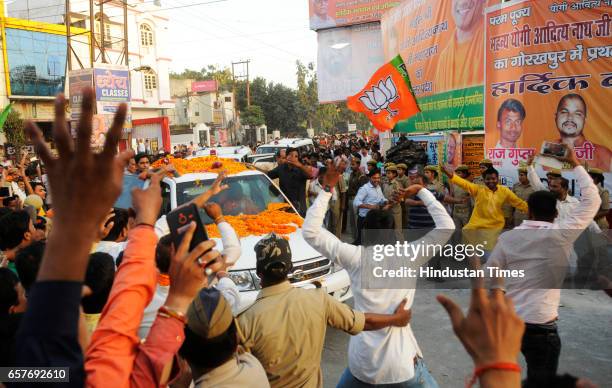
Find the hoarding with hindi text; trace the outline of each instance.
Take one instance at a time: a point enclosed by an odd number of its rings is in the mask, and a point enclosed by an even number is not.
[[[531,155],[539,152],[544,141],[567,144],[574,149],[578,158],[590,167],[597,167],[606,172],[606,185],[612,180],[612,137],[610,133],[610,102],[612,98],[612,81],[611,0],[571,1],[530,0],[491,7],[486,12],[486,141],[487,155],[509,183],[517,180],[517,167]],[[563,175],[571,179],[573,175],[567,171]],[[540,176],[545,172],[539,167]]]

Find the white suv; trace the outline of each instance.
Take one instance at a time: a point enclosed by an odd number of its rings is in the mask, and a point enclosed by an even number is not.
[[[195,155],[191,157],[187,157],[186,159],[190,159],[195,157],[214,156],[221,158],[233,159],[239,162],[247,162],[247,157],[252,154],[252,150],[247,146],[233,146],[229,147],[217,147],[207,148],[200,150],[196,151]]]
[[[249,156],[248,160],[253,163],[258,162],[275,162],[275,156],[278,151],[282,149],[293,148],[297,148],[301,154],[314,151],[315,149],[312,139],[304,138],[284,138],[286,139],[281,139],[259,146],[254,155]]]
[[[293,257],[293,269],[289,276],[290,282],[297,287],[314,288],[313,282],[318,282],[332,295],[339,300],[343,301],[351,297],[350,282],[347,272],[333,264],[329,258],[324,257],[310,246],[303,238],[301,228],[289,235],[289,242]],[[175,178],[165,178],[162,182],[162,194],[163,198],[162,211],[163,216],[157,223],[156,227],[159,235],[170,233],[164,216],[173,209],[190,201],[207,190],[211,186],[217,175],[212,173],[194,173]],[[231,186],[228,190],[236,190],[255,204],[259,211],[265,210],[270,203],[285,203],[287,211],[297,214],[296,210],[282,193],[265,174],[258,171],[251,170],[228,176],[224,181]],[[253,303],[260,289],[259,279],[256,273],[256,259],[254,246],[263,236],[248,236],[240,239],[242,251],[241,257],[229,271],[230,276],[241,292],[240,312]],[[202,210],[200,215],[206,224],[213,222]],[[217,243],[216,249],[221,250],[222,245],[221,239],[215,239]],[[221,194],[212,199],[222,201]]]

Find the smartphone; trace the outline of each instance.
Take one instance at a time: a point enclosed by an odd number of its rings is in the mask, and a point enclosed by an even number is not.
[[[191,222],[195,222],[196,226],[190,245],[189,250],[192,251],[199,244],[209,239],[205,228],[200,216],[198,208],[195,204],[189,204],[175,209],[167,215],[167,220],[175,248],[177,250],[182,241],[184,233],[188,228]]]
[[[0,197],[8,197],[10,196],[10,192],[9,187],[0,187]]]
[[[195,222],[196,226],[190,245],[189,250],[193,250],[199,244],[209,239],[204,225],[201,219],[198,207],[194,204],[189,204],[175,209],[166,216],[175,248],[175,249],[181,244],[184,232],[188,229],[189,225],[192,221]],[[207,276],[209,285],[212,283],[216,275],[206,268],[215,263],[215,259],[207,264],[203,269]]]
[[[556,158],[557,159],[564,159],[568,157],[569,153],[569,148],[564,144],[545,141],[543,142],[540,154],[543,156]]]

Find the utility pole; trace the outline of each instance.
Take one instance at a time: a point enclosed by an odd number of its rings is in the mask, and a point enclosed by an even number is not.
[[[95,61],[95,47],[97,43],[96,41],[95,32],[95,27],[94,4],[94,0],[90,0],[89,4],[90,18],[90,58],[91,66],[89,67],[93,68]]]
[[[124,52],[125,58],[124,58],[126,67],[127,66],[129,66],[129,56],[128,35],[128,31],[127,0],[123,0],[123,10],[124,16],[123,14],[124,26],[123,30],[124,36]]]
[[[106,59],[105,50],[105,36],[104,15],[104,4],[106,0],[101,0],[99,4],[99,8],[100,10],[99,14],[100,28],[100,48],[102,60],[102,63],[107,63]]]
[[[238,117],[238,111],[236,97],[236,79],[246,79],[247,107],[250,107],[250,89],[249,66],[250,60],[242,60],[244,61],[232,62],[233,91],[234,109],[236,117]],[[234,137],[238,129],[237,128],[238,124],[236,118],[234,121]],[[241,74],[236,74],[236,68],[239,64],[243,70],[239,73]],[[244,71],[246,66],[246,72]],[[233,141],[236,139],[232,139],[232,143]]]
[[[65,5],[65,23],[66,27],[67,49],[67,65],[68,71],[72,70],[72,65],[71,42],[71,30],[70,7],[70,0],[66,0]]]

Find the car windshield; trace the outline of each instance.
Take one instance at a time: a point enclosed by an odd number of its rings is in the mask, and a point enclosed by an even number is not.
[[[280,149],[285,148],[283,147],[275,146],[271,146],[267,147],[261,146],[256,150],[256,154],[260,154],[275,153]]]
[[[211,198],[211,202],[218,203],[221,207],[224,215],[257,214],[266,209],[270,203],[287,203],[287,209],[284,211],[294,212],[276,186],[263,175],[250,175],[246,176],[227,177],[224,182],[229,185],[229,188]],[[208,180],[185,182],[177,184],[177,203],[179,206],[192,200],[209,189],[214,181],[212,178]],[[212,223],[212,220],[202,211],[201,216],[206,225]]]

